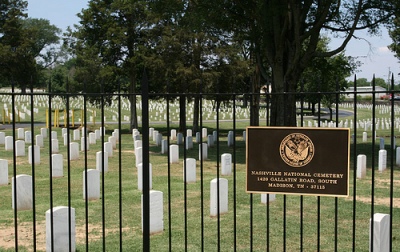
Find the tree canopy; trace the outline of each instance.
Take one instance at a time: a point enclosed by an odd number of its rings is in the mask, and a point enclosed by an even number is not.
[[[57,58],[58,50],[51,46],[59,43],[59,35],[62,31],[50,23],[48,20],[40,19],[27,18],[26,10],[28,2],[20,0],[5,0],[0,3],[0,75],[2,83],[13,83],[24,91],[27,85],[33,82],[38,83],[40,74],[42,69],[51,65]]]

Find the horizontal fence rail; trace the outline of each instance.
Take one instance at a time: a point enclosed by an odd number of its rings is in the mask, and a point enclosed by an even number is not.
[[[14,87],[0,89],[0,211],[1,251],[158,251],[396,251],[400,249],[400,183],[400,103],[395,98],[397,92],[368,89],[324,92],[268,93],[149,93],[147,80],[143,79],[141,92],[135,93],[68,93],[32,90],[22,93]],[[297,128],[348,128],[350,132],[350,161],[349,196],[343,197],[273,193],[246,193],[246,128],[252,124],[251,112],[252,100],[258,101],[258,126],[269,127],[270,101],[277,95],[296,95]],[[128,97],[136,96],[137,127],[131,129],[131,102]],[[334,96],[333,102],[323,103],[324,95]],[[309,95],[321,98],[313,104],[306,99]],[[91,102],[94,97],[100,98],[95,105]],[[198,125],[193,123],[198,116]]]

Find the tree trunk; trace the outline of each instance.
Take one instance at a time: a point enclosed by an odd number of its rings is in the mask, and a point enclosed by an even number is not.
[[[295,95],[296,88],[296,84],[298,80],[295,78],[287,78],[281,68],[275,67],[277,68],[273,68],[273,76],[271,104],[271,115],[270,126],[296,126],[296,93]]]
[[[261,89],[260,80],[260,73],[257,65],[256,68],[251,85],[250,109],[250,125],[253,126],[259,126],[259,117],[260,97],[260,87]]]
[[[180,106],[179,113],[180,114],[179,119],[179,129],[178,131],[183,133],[185,131],[186,127],[186,100],[184,95],[181,95],[179,98],[179,102]]]
[[[196,95],[194,100],[193,117],[193,124],[192,129],[193,133],[194,133],[198,132],[199,128],[199,124],[200,110],[200,97]]]
[[[130,122],[130,129],[131,131],[136,128],[138,128],[137,112],[136,107],[137,100],[135,92],[135,77],[132,76],[129,88],[129,92],[130,110],[130,117],[131,115]]]

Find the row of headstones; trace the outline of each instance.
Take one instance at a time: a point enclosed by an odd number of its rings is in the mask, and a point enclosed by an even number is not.
[[[56,251],[71,251],[75,251],[76,247],[75,209],[63,206],[59,206],[46,211],[46,251],[52,251],[52,247]],[[369,240],[373,247],[370,247],[370,251],[390,252],[389,242],[390,236],[390,215],[381,213],[377,213],[370,219]],[[163,192],[151,190],[149,195],[150,201],[150,225],[149,230],[151,234],[163,232],[164,228],[163,205]],[[218,182],[213,179],[212,184],[210,202],[210,214],[218,214],[218,204],[217,200]],[[227,212],[227,199],[225,202],[225,195],[228,193],[219,188],[220,196],[219,207],[220,213]],[[262,194],[263,203],[267,203],[267,198],[271,201],[275,199],[275,195]],[[223,187],[227,186],[227,182],[220,179],[219,186]],[[143,212],[142,214],[142,231],[143,229]],[[141,202],[143,209],[143,196]]]
[[[218,131],[213,131],[212,135],[207,133],[207,128],[203,128],[201,133],[196,131],[196,142],[201,143],[202,141],[201,136],[203,139],[207,139],[207,147],[213,147],[218,140]],[[167,146],[168,140],[164,139],[161,133],[153,128],[149,128],[149,137],[155,142],[157,146],[161,146],[161,152],[166,154],[167,150]],[[170,141],[176,141],[177,145],[180,145],[184,143],[183,139],[184,139],[183,133],[178,133],[174,128],[170,132]],[[193,149],[193,134],[191,129],[186,130],[186,149]],[[235,136],[233,131],[228,131],[227,143],[228,147],[233,146]],[[136,140],[140,140],[139,134],[134,129],[133,133],[133,137],[134,141]],[[245,140],[247,132],[243,131],[243,140]]]
[[[75,213],[75,209],[63,206],[59,206],[46,211],[46,250],[51,252],[52,239],[51,232],[53,232],[53,245],[54,251],[69,251],[69,247],[71,247],[71,251],[75,251],[76,245]],[[216,216],[219,214],[223,214],[228,212],[228,180],[219,178],[219,180],[213,179],[210,184],[210,216]],[[152,234],[163,232],[164,228],[164,219],[163,192],[154,190],[149,191],[150,221],[149,232]],[[266,204],[275,200],[275,194],[261,194],[261,202]],[[141,196],[141,205],[143,210],[143,195]],[[142,212],[142,232],[143,230],[143,211]],[[52,224],[51,213],[53,216],[53,222]],[[71,213],[71,218],[69,218],[69,213]]]
[[[86,151],[90,149],[90,144],[96,144],[96,140],[100,139],[104,134],[105,130],[101,128],[94,132],[90,132],[88,137],[80,137],[80,130],[76,129],[73,134],[74,136],[74,140],[80,138],[81,142],[81,151]],[[34,146],[29,146],[28,149],[29,163],[32,164],[32,155],[35,159],[35,164],[40,164],[40,148],[44,147],[43,139],[47,137],[47,131],[46,127],[41,129],[41,134],[36,135],[36,141]],[[24,134],[25,140],[19,140],[15,141],[15,156],[25,156],[25,142],[31,143],[31,131],[26,131],[22,128],[20,128],[17,135],[20,139]],[[64,146],[67,146],[69,142],[70,148],[70,160],[74,160],[79,159],[79,143],[73,142],[68,141],[67,129],[63,127],[62,131],[64,139]],[[110,158],[113,154],[113,149],[116,149],[118,138],[119,140],[119,132],[117,128],[112,132],[112,136],[108,136],[108,142],[104,142],[104,148]],[[5,132],[0,132],[0,144],[5,144],[5,151],[12,151],[14,147],[13,144],[13,136],[5,136]],[[56,131],[51,131],[51,145],[52,153],[55,154],[59,152],[59,146]],[[83,133],[84,132],[85,128],[82,128]],[[86,141],[86,147],[84,146]]]
[[[357,178],[365,178],[366,176],[366,170],[367,164],[366,159],[367,161],[367,156],[363,154],[359,154],[357,157]],[[387,151],[383,149],[380,149],[378,153],[378,171],[381,172],[385,171],[387,168]],[[400,167],[400,147],[396,147],[396,165]]]

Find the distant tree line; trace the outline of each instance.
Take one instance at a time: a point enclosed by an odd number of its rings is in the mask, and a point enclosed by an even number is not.
[[[163,98],[165,93],[173,94],[170,99],[179,99],[183,109],[187,99],[194,101],[194,112],[193,129],[197,132],[200,113],[198,92],[228,94],[206,97],[216,101],[217,109],[220,103],[230,100],[230,93],[259,93],[262,86],[273,92],[287,92],[285,96],[271,96],[271,116],[270,125],[294,126],[296,122],[296,107],[297,91],[310,92],[320,90],[328,93],[320,96],[306,95],[306,101],[315,104],[320,101],[330,109],[337,96],[327,94],[338,89],[343,90],[350,84],[345,80],[356,70],[358,64],[353,58],[345,56],[344,50],[356,30],[366,29],[373,34],[378,32],[380,25],[391,25],[398,9],[397,1],[330,0],[326,1],[257,0],[247,1],[193,0],[90,0],[87,8],[78,13],[79,23],[61,35],[61,31],[47,20],[30,18],[26,16],[27,0],[5,0],[0,3],[0,85],[7,85],[11,82],[24,89],[31,83],[37,87],[48,87],[52,92],[63,93],[67,87],[70,92],[109,93],[109,98],[100,99],[95,95],[89,97],[91,102],[101,104],[109,102],[113,92],[119,90],[127,94],[131,102],[131,129],[138,126],[136,110],[136,94],[140,92],[142,75],[146,70],[153,99]],[[260,96],[248,96],[251,114],[251,125],[258,125]],[[343,40],[338,48],[329,49],[328,33]]]

